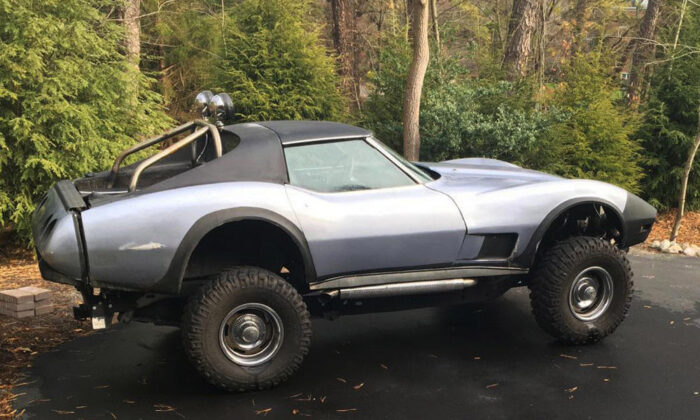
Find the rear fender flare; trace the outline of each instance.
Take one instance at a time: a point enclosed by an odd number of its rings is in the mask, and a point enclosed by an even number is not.
[[[305,282],[310,283],[316,280],[316,273],[308,244],[302,231],[292,222],[283,216],[270,210],[250,207],[242,207],[238,208],[221,210],[205,215],[195,222],[185,235],[177,249],[165,276],[156,283],[151,290],[168,293],[180,293],[184,276],[190,257],[202,239],[211,231],[223,225],[234,222],[246,220],[255,220],[267,222],[283,230],[292,240],[299,250],[303,260],[304,266]]]

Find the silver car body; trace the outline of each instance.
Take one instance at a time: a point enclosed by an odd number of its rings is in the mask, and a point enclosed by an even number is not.
[[[328,193],[313,191],[289,183],[284,169],[279,182],[240,180],[207,182],[205,177],[190,185],[147,188],[80,207],[71,191],[67,181],[51,190],[37,208],[34,221],[34,237],[45,278],[73,283],[87,282],[95,287],[178,293],[191,250],[207,231],[226,223],[251,217],[270,221],[285,228],[307,252],[311,261],[306,277],[312,289],[363,284],[359,278],[385,273],[419,273],[433,269],[463,270],[459,274],[486,275],[527,272],[549,223],[568,207],[583,203],[602,203],[619,218],[623,227],[621,246],[628,246],[643,240],[649,232],[643,232],[655,218],[655,210],[639,198],[616,186],[592,180],[569,180],[490,159],[462,159],[452,161],[420,164],[437,173],[436,179],[402,187]],[[375,147],[382,149],[369,132],[342,124],[301,122],[279,122],[264,124],[242,124],[223,128],[240,134],[250,130],[270,130],[279,138],[280,150],[295,144],[363,138]],[[513,240],[506,254],[494,259],[483,255],[485,241]],[[387,158],[400,165],[385,149],[381,151]]]

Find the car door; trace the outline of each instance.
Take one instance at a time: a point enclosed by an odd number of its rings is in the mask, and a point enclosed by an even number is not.
[[[298,144],[284,147],[290,181],[286,187],[287,195],[308,242],[318,277],[322,279],[350,273],[373,272],[450,265],[455,259],[465,234],[466,227],[457,207],[447,195],[427,188],[408,168],[402,166],[376,143],[368,139],[348,139],[342,140]]]

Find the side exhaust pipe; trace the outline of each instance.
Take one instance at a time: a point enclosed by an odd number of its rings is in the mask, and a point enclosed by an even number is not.
[[[422,281],[381,285],[359,287],[335,290],[325,293],[332,297],[337,297],[341,299],[359,299],[380,297],[410,295],[450,292],[459,291],[477,284],[476,280],[472,279],[450,279],[446,280]]]

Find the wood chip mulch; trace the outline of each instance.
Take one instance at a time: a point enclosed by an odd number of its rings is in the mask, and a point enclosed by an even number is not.
[[[685,212],[676,242],[679,243],[688,243],[700,245],[700,211]],[[670,233],[672,229],[675,218],[675,211],[660,213],[645,244],[649,245],[655,240],[660,240],[669,239]]]
[[[16,396],[13,392],[13,387],[26,380],[22,372],[24,368],[31,366],[32,360],[35,356],[77,336],[90,333],[89,324],[73,320],[72,307],[80,303],[81,296],[73,287],[42,281],[36,262],[29,252],[18,250],[3,250],[0,254],[0,290],[10,289],[26,286],[36,286],[51,289],[53,293],[54,310],[48,314],[19,320],[6,316],[0,315],[0,383],[0,419],[13,419],[22,415],[11,406]]]

